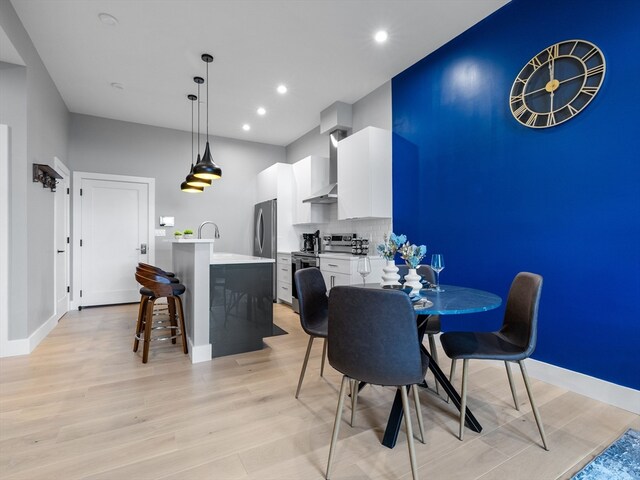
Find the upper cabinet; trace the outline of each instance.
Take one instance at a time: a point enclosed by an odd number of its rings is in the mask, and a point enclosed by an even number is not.
[[[294,189],[293,170],[292,165],[283,163],[275,163],[266,169],[260,172],[257,177],[257,203],[273,199],[277,199],[277,248],[281,251],[291,251],[299,249],[299,241],[298,237],[293,229]]]
[[[304,203],[302,201],[329,183],[329,159],[324,157],[314,156],[308,156],[295,163],[292,165],[293,175],[294,193],[293,224],[325,223],[329,221],[329,206],[320,204]]]
[[[338,145],[337,177],[338,181],[338,220],[358,218],[392,218],[392,132],[374,127],[367,127],[340,141]]]

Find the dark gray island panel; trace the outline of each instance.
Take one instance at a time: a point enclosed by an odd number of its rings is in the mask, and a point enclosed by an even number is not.
[[[210,340],[212,347],[212,357],[217,357],[263,349],[263,338],[273,335],[273,275],[274,263],[242,263],[240,264],[214,264],[210,266]]]

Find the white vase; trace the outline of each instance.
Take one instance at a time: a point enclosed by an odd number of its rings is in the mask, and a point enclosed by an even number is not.
[[[383,272],[381,286],[400,285],[398,272],[398,268],[393,260],[387,260],[386,266],[383,268]]]
[[[412,287],[410,294],[416,294],[420,291],[422,287],[422,283],[420,282],[421,276],[417,273],[416,269],[409,268],[408,273],[405,277],[405,287]]]

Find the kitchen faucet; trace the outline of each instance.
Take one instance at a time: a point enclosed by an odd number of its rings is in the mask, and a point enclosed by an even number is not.
[[[215,223],[211,221],[205,221],[199,226],[198,231],[197,239],[201,239],[202,237],[201,235],[202,229],[206,224],[211,224],[215,227],[214,238],[219,240],[220,236],[219,229],[216,223]]]

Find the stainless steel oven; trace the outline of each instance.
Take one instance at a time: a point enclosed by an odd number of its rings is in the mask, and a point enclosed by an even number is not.
[[[292,252],[291,256],[292,262],[291,274],[292,276],[291,280],[292,290],[292,307],[295,312],[299,314],[299,303],[297,295],[297,290],[295,280],[295,272],[300,269],[313,267],[314,268],[319,268],[319,257],[314,252],[304,252]]]

